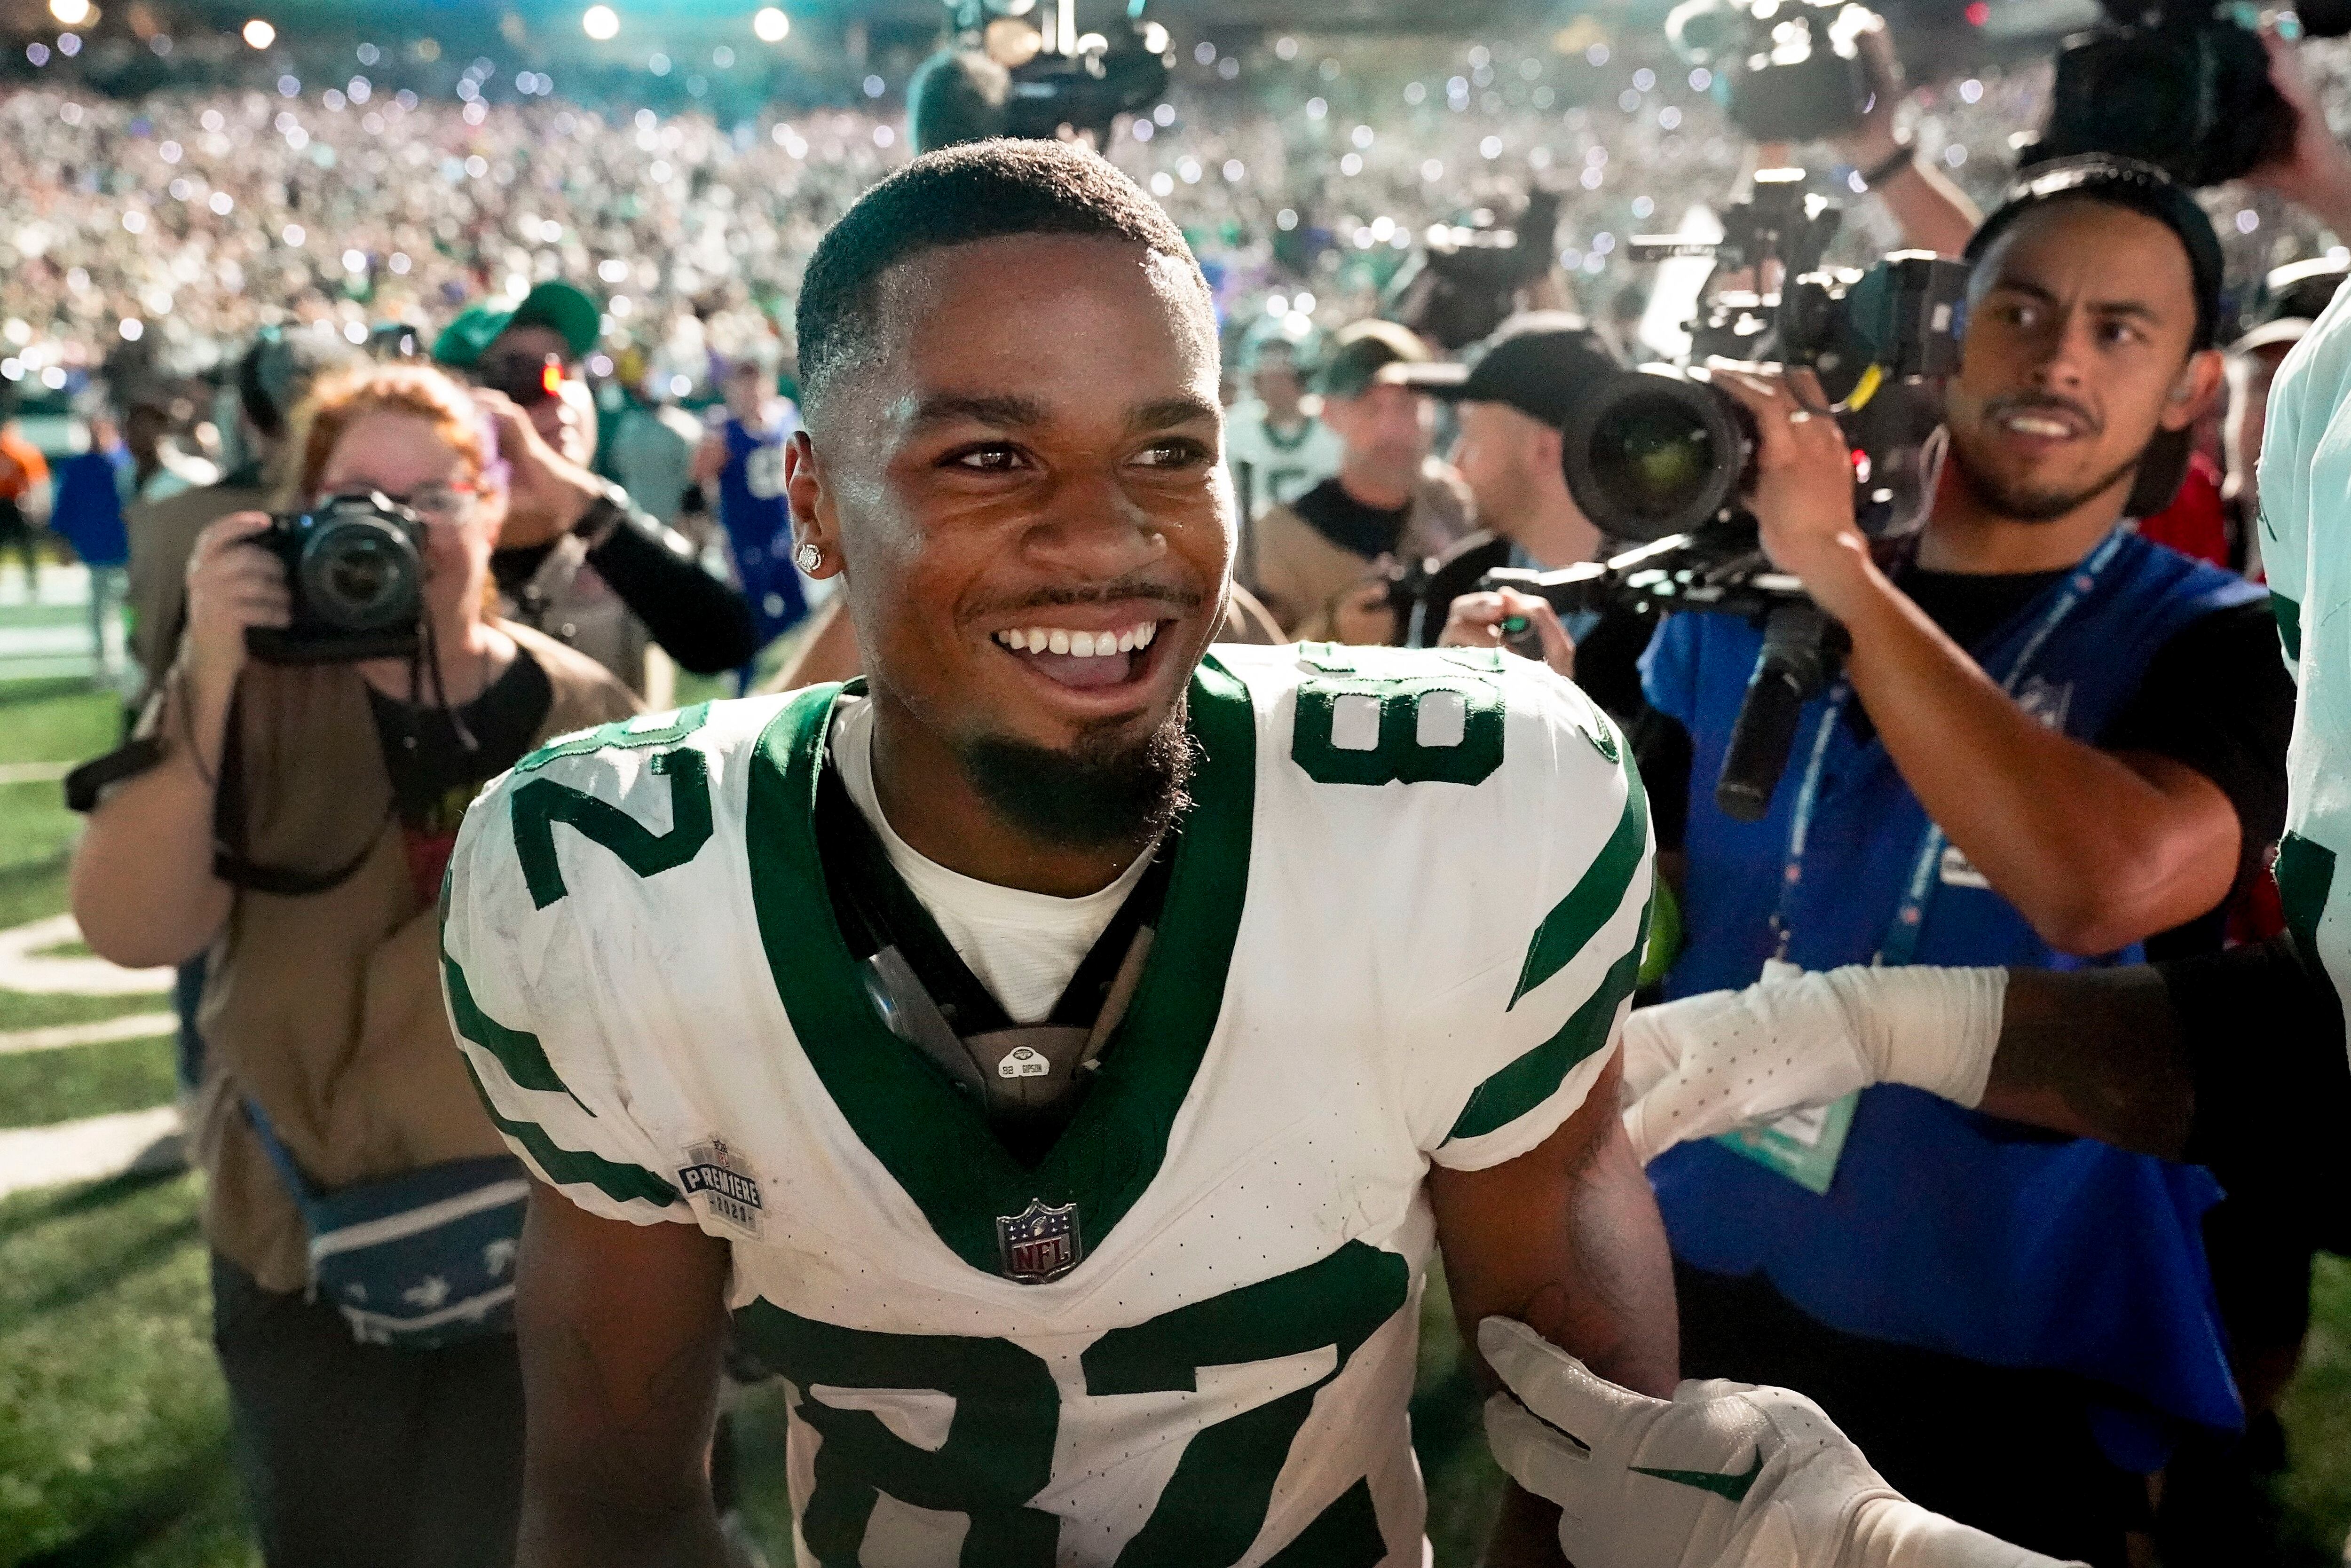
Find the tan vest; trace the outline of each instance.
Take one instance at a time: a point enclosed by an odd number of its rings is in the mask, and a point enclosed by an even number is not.
[[[1291,641],[1323,641],[1332,637],[1334,611],[1346,595],[1366,582],[1374,563],[1332,541],[1286,505],[1270,507],[1254,523],[1253,562],[1257,580],[1250,585]],[[1467,493],[1449,468],[1432,460],[1416,485],[1412,502],[1395,553],[1402,559],[1421,559],[1440,554],[1471,530]]]
[[[284,897],[240,888],[209,956],[209,976],[197,1018],[207,1059],[197,1110],[197,1152],[208,1179],[204,1225],[210,1243],[273,1291],[302,1290],[309,1276],[300,1218],[240,1110],[241,1096],[257,1103],[302,1171],[326,1189],[399,1174],[437,1162],[505,1153],[467,1078],[442,1008],[436,910],[413,885],[364,683],[350,665],[299,667],[249,664],[239,698],[249,860],[268,867],[326,873],[366,850],[356,873],[325,894]],[[626,716],[639,706],[607,672],[581,654],[525,627],[499,624],[546,673],[554,695],[539,739]]]

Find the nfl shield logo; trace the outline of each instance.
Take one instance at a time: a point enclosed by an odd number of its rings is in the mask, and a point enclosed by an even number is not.
[[[997,1223],[1003,1270],[1008,1278],[1022,1283],[1044,1283],[1061,1277],[1078,1265],[1083,1253],[1075,1202],[1059,1207],[1046,1206],[1041,1199],[1033,1199],[1020,1215],[998,1217]]]

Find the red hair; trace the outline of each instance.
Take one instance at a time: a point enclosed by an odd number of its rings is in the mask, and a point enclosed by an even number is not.
[[[297,466],[287,477],[288,505],[299,505],[312,497],[336,445],[351,426],[371,414],[391,413],[423,420],[462,457],[477,478],[496,458],[489,428],[467,390],[440,370],[420,364],[398,363],[370,366],[320,382],[295,415]]]

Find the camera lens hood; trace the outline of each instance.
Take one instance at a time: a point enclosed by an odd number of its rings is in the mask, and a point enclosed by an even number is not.
[[[1564,432],[1562,465],[1568,490],[1589,519],[1612,538],[1645,543],[1703,528],[1729,510],[1740,487],[1753,445],[1752,426],[1740,404],[1709,383],[1673,366],[1652,365],[1620,373],[1583,403]]]

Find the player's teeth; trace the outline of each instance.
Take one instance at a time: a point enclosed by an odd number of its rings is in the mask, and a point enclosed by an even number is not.
[[[999,641],[1006,646],[1016,651],[1025,650],[1027,644],[1024,632],[1017,629],[998,633]]]
[[[1040,653],[1048,651],[1049,643],[1049,633],[1041,628],[1031,627],[1027,631],[1027,652]]]
[[[1135,645],[1136,631],[1131,628],[1118,634],[1115,650],[1122,653],[1131,652]]]
[[[1080,657],[1093,657],[1096,651],[1095,637],[1091,632],[1080,631],[1071,635],[1071,653]]]
[[[1147,647],[1155,639],[1157,622],[1148,622],[1139,628],[1135,645],[1138,649]]]
[[[1072,641],[1068,632],[1056,629],[1050,633],[1048,643],[1049,651],[1055,654],[1067,654],[1071,651]]]

